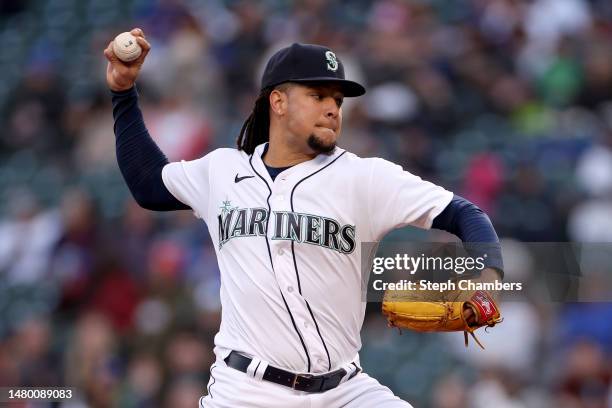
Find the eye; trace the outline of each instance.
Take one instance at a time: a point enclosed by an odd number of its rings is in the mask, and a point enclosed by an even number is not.
[[[335,100],[338,107],[341,107],[343,103],[343,98],[336,98]]]
[[[317,93],[314,93],[310,95],[312,96],[317,100],[322,100],[322,95]]]

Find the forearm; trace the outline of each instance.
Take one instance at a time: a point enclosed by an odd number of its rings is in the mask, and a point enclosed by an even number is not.
[[[432,228],[444,230],[453,234],[461,239],[470,256],[477,258],[482,256],[485,267],[485,271],[491,269],[487,276],[493,276],[492,272],[496,273],[498,279],[503,278],[503,263],[499,239],[491,222],[487,215],[479,208],[475,205],[462,197],[456,195],[443,212],[436,217],[433,222]]]
[[[163,168],[168,162],[166,157],[151,138],[146,127],[140,110],[138,106],[138,96],[135,86],[127,91],[117,92],[111,91],[113,107],[114,129],[116,140],[116,154],[119,167],[129,189],[139,205],[150,210],[165,211],[185,209],[190,208],[179,201],[168,191],[163,182],[161,174]]]

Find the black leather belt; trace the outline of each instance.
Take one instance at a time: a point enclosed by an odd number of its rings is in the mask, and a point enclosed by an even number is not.
[[[312,393],[323,392],[337,387],[342,379],[347,373],[345,369],[340,369],[321,375],[297,374],[268,365],[263,374],[263,379],[277,384],[286,386],[293,389]],[[234,351],[232,351],[224,360],[228,366],[235,369],[246,373],[252,359]],[[355,370],[347,380],[352,378],[362,370],[354,363],[351,363],[355,366]],[[256,367],[254,375],[258,372]]]

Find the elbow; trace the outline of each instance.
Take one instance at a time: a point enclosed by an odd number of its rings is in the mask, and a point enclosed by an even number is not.
[[[158,190],[154,187],[146,190],[132,190],[132,195],[137,204],[144,209],[154,211],[172,211],[177,210],[190,209],[190,207],[178,201],[166,190]]]
[[[124,178],[133,198],[140,207],[149,210],[159,210],[163,203],[159,193],[160,185],[162,185],[161,174],[161,170],[150,173],[140,174],[136,176],[133,174],[126,176],[124,172]]]
[[[145,209],[154,211],[158,209],[158,205],[157,204],[150,196],[146,194],[142,194],[141,192],[133,191],[132,190],[132,195],[137,204],[142,208]]]
[[[152,180],[145,179],[138,183],[128,183],[128,187],[134,199],[139,206],[145,209],[154,211],[160,209],[160,203],[159,196],[160,195],[156,194],[155,184],[150,181]]]

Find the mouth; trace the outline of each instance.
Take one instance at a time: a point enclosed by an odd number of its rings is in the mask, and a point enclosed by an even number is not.
[[[332,127],[324,126],[317,125],[316,127],[323,130],[328,131],[334,134],[335,136],[337,129]]]

